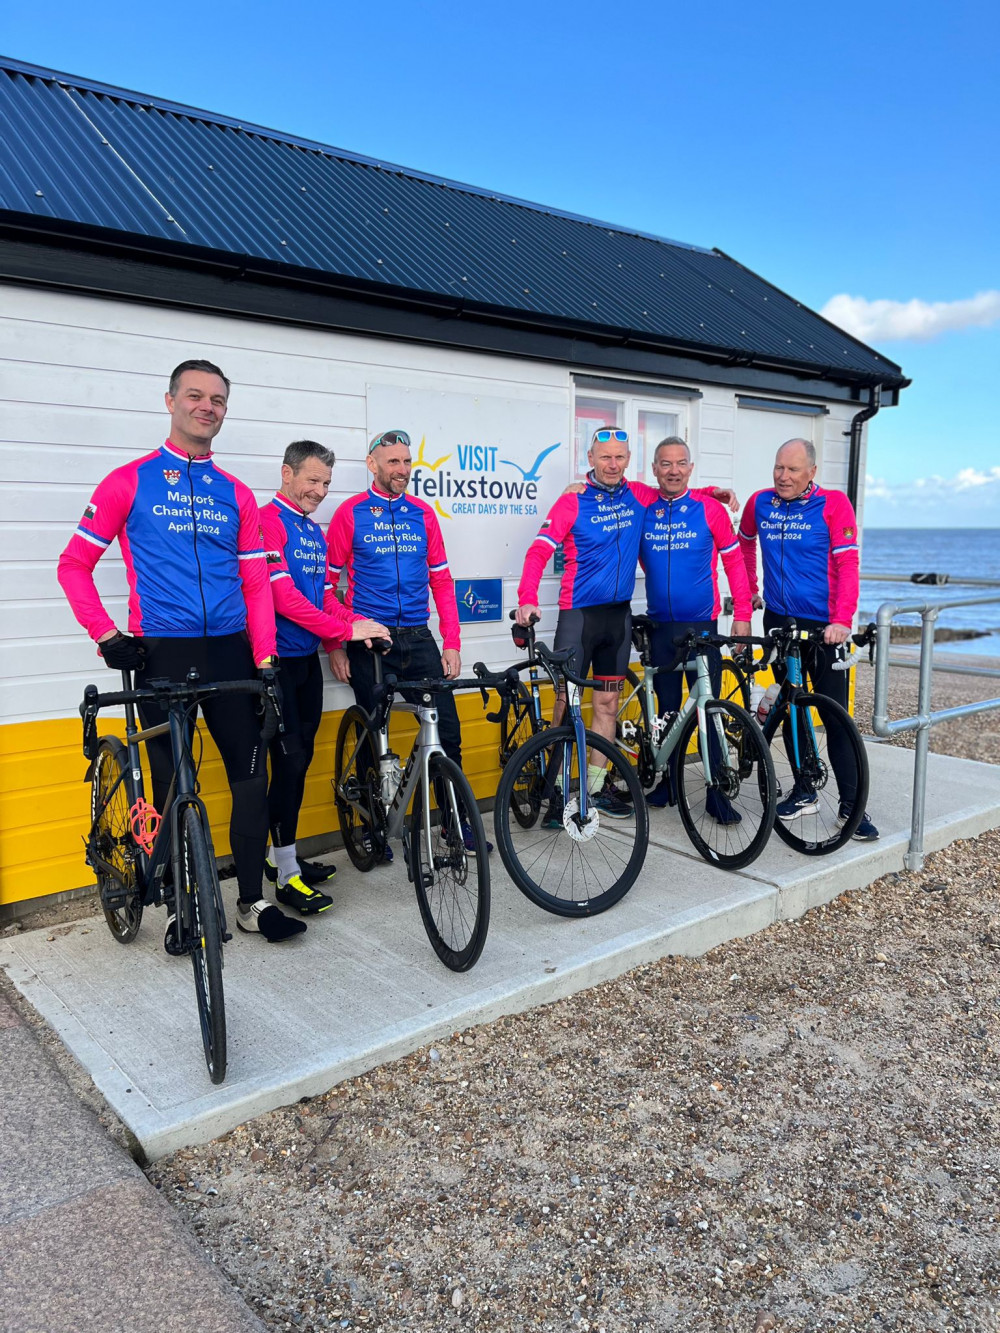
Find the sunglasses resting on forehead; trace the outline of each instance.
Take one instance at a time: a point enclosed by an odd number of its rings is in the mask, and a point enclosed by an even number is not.
[[[594,431],[591,444],[615,442],[627,444],[629,440],[629,436],[626,430],[618,428],[601,428]]]
[[[377,448],[384,445],[396,445],[411,448],[410,436],[403,430],[390,430],[378,435],[372,439],[368,451],[369,456]]]

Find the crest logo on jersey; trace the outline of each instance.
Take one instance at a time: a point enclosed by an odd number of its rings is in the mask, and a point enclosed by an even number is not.
[[[855,535],[855,528],[851,527],[846,527],[844,530],[844,537],[849,538],[853,538]]]
[[[92,503],[87,505],[84,511],[83,519],[91,520],[96,517],[97,507]]]
[[[779,507],[781,502],[780,497],[773,495],[771,501],[772,507]]]
[[[163,469],[163,475],[168,485],[176,485],[180,482],[181,473],[179,469]]]
[[[379,506],[372,506],[370,511],[373,516],[377,517],[381,516],[384,512],[383,508]]]
[[[655,515],[658,519],[664,517],[666,512],[664,508],[659,508],[655,510]]]

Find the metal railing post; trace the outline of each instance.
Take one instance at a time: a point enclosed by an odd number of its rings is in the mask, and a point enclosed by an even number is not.
[[[930,741],[932,676],[935,627],[939,612],[935,607],[922,611],[921,648],[918,693],[918,718],[915,745],[910,843],[904,861],[905,868],[912,871],[922,870],[924,861],[923,847],[927,765]]]

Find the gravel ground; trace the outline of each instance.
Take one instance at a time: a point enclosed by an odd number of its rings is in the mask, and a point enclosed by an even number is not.
[[[461,1033],[318,1097],[257,1119],[206,1147],[177,1153],[147,1171],[271,1330],[288,1329],[677,1330],[755,1333],[831,1329],[995,1332],[1000,1326],[998,1047],[1000,1043],[1000,896],[996,871],[1000,832],[991,832],[930,857],[922,874],[888,875],[864,891],[696,959],[668,958],[564,1001]],[[934,749],[998,762],[1000,724],[990,715],[939,730]],[[935,707],[997,694],[994,681],[940,676]],[[892,675],[892,716],[915,712],[916,672],[900,669]],[[860,671],[858,718],[870,717],[870,672]]]

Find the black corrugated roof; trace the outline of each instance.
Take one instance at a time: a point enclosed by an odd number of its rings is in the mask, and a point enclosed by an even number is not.
[[[510,317],[532,328],[566,327],[709,356],[788,367],[844,382],[905,384],[900,368],[723,254],[493,193],[170,102],[0,57],[0,219],[41,230],[52,221],[87,234],[145,242],[183,255],[224,254],[249,258],[295,275],[323,275],[363,294],[442,300],[472,317]]]

